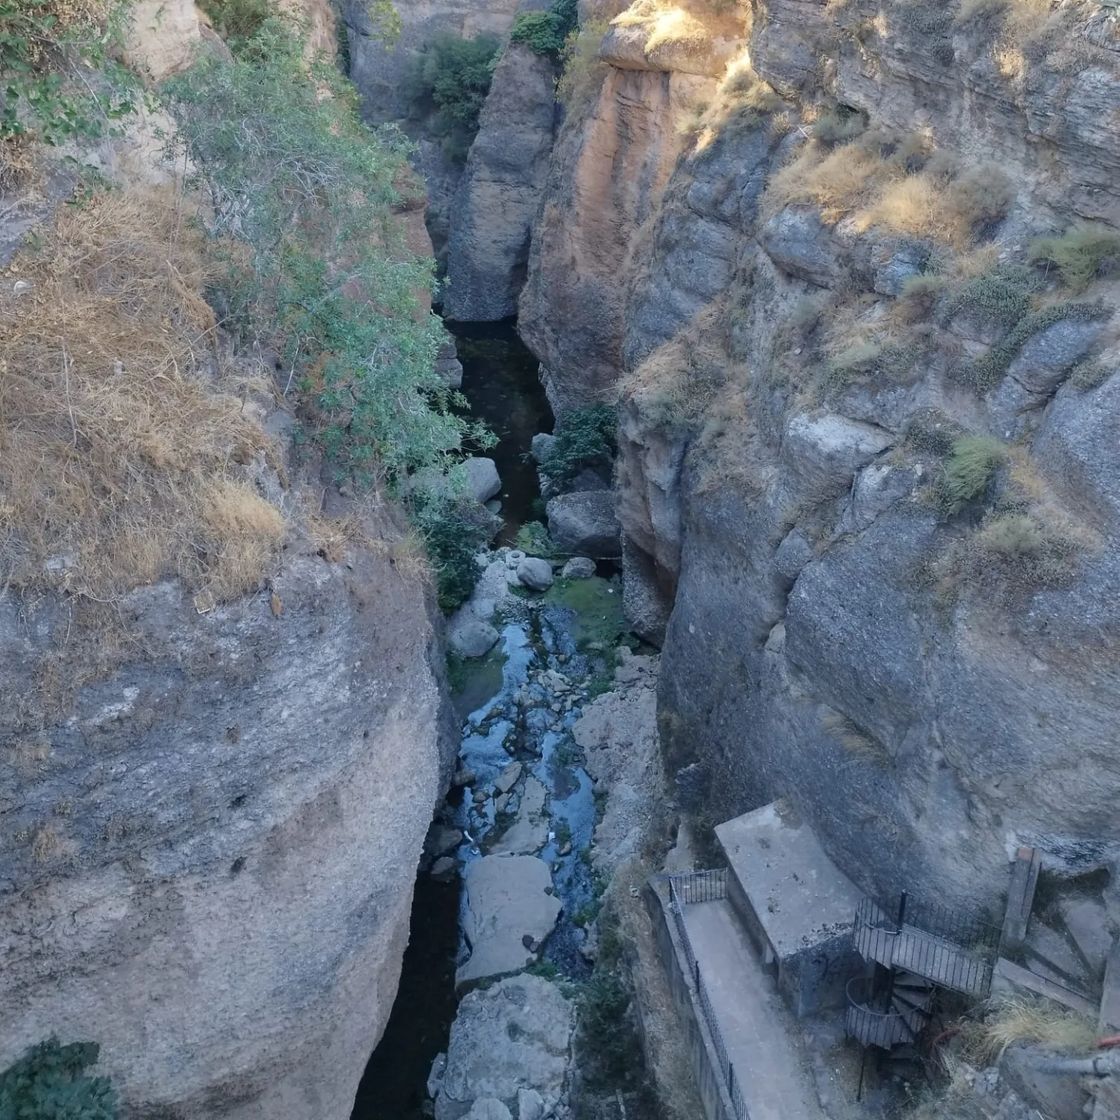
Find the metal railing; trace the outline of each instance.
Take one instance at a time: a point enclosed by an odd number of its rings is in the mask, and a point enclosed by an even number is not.
[[[879,1010],[874,1007],[875,998],[870,981],[864,977],[853,977],[845,987],[848,1004],[845,1021],[845,1032],[865,1045],[873,1045],[886,1049],[913,1039],[916,1032],[911,1029],[901,1014],[894,1010]]]
[[[857,906],[852,935],[853,945],[863,957],[887,967],[914,973],[941,987],[980,997],[988,995],[999,942],[999,927],[961,910],[938,904],[912,902],[904,892],[893,915],[872,899],[864,898]]]
[[[731,1102],[735,1120],[750,1120],[750,1114],[742,1095],[740,1082],[728,1054],[722,1032],[699,967],[684,919],[684,905],[723,900],[727,898],[727,869],[723,868],[669,876],[670,906],[678,936],[688,964],[690,981],[696,992],[697,1001],[715,1048],[719,1071]]]

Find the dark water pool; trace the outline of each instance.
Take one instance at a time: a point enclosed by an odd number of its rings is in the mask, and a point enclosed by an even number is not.
[[[536,467],[528,455],[533,434],[553,431],[553,417],[538,375],[538,361],[519,339],[513,319],[499,324],[447,323],[448,328],[454,334],[464,371],[462,391],[470,404],[471,415],[485,423],[498,438],[498,445],[486,454],[494,458],[502,484],[502,516],[506,524],[496,544],[512,544],[520,526],[529,520],[543,520]]]

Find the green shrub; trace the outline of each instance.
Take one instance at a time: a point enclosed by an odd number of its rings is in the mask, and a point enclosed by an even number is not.
[[[369,131],[358,119],[355,90],[330,63],[304,64],[300,43],[287,27],[269,19],[253,37],[240,42],[232,62],[211,56],[165,85],[180,137],[214,203],[215,250],[232,245],[220,280],[227,324],[248,342],[263,338],[279,351],[290,386],[297,386],[311,409],[311,431],[340,471],[366,484],[382,477],[393,483],[423,466],[445,466],[475,429],[452,411],[457,402],[434,369],[443,334],[435,317],[421,312],[418,296],[432,285],[433,263],[407,250],[404,227],[394,212],[400,201],[399,182],[407,176],[408,143],[394,130]]]
[[[1115,268],[1120,262],[1120,234],[1104,225],[1088,223],[1071,228],[1064,236],[1039,239],[1031,245],[1029,256],[1033,263],[1044,263],[1056,267],[1065,285],[1075,292],[1081,292],[1107,268]]]
[[[601,17],[581,24],[576,34],[570,36],[562,54],[563,70],[557,86],[557,95],[570,112],[579,109],[588,102],[609,66],[599,58],[599,49],[609,28],[609,19]]]
[[[444,153],[453,161],[464,162],[478,129],[480,115],[490,87],[500,45],[497,37],[481,34],[469,40],[446,34],[435,38],[419,55],[406,82],[406,89],[415,107],[429,118],[429,129],[443,140]]]
[[[117,1115],[116,1094],[107,1078],[90,1076],[85,1071],[96,1063],[100,1048],[94,1043],[74,1043],[63,1046],[54,1036],[28,1050],[22,1058],[0,1074],[0,1116],[5,1120],[114,1120]]]
[[[18,163],[16,147],[21,138],[29,137],[53,146],[79,136],[100,136],[109,124],[132,111],[134,80],[114,58],[127,13],[128,0],[104,0],[100,3],[70,3],[65,0],[0,0],[0,142],[4,143],[3,163]]]
[[[515,18],[510,35],[511,41],[525,44],[537,54],[548,56],[560,60],[570,37],[576,32],[578,21],[577,0],[555,0],[547,11],[521,13]]]
[[[1014,327],[1030,310],[1030,293],[1038,288],[1037,277],[1025,266],[1004,265],[987,274],[970,280],[954,293],[948,302],[946,312],[950,318],[960,313],[965,313],[980,321],[1006,328]]]
[[[439,605],[444,612],[451,613],[470,597],[481,575],[475,556],[492,535],[494,522],[489,514],[475,502],[424,491],[409,498],[409,512],[423,540],[435,575]]]
[[[570,482],[584,469],[609,468],[616,446],[617,418],[614,409],[605,405],[597,405],[570,411],[562,416],[557,426],[555,437],[547,456],[541,465],[543,472],[560,487]]]
[[[984,436],[964,436],[954,441],[937,483],[939,503],[947,514],[956,513],[968,503],[981,498],[988,492],[998,469],[1006,459],[1007,446],[995,438]]]
[[[258,32],[271,14],[269,0],[199,0],[199,5],[210,18],[216,31],[225,39],[232,41],[250,38]]]

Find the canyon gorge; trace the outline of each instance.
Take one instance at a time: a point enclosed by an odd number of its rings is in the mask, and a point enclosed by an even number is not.
[[[3,593],[0,597],[0,1071],[47,1037],[95,1041],[125,1117],[326,1120],[616,1120],[721,1117],[692,1053],[705,1031],[682,1021],[655,893],[664,877],[727,863],[726,822],[777,804],[782,822],[811,833],[827,866],[869,900],[922,899],[1005,923],[1010,865],[1032,852],[1042,915],[1085,913],[1094,948],[1083,953],[1073,917],[1053,938],[1077,941],[1104,1029],[1120,916],[1120,13],[1113,0],[361,0],[135,1],[113,57],[143,92],[105,135],[62,140],[89,171],[52,159],[36,180],[0,175],[0,380]],[[353,227],[322,264],[285,239],[335,183],[303,168],[265,252],[254,258],[252,188],[217,174],[249,131],[210,125],[191,67],[260,64],[235,18],[292,18],[310,105],[359,112],[386,154],[344,163],[377,196],[376,263],[353,263]],[[1073,1115],[1014,1081],[1030,1111],[915,1112],[900,1074],[858,1100],[850,1051],[807,1030],[819,1054],[795,1075],[822,1118]],[[369,455],[346,442],[386,421],[335,367],[358,328],[331,332],[312,317],[342,293],[368,318],[399,322],[383,366],[421,371],[380,391],[410,417]],[[242,278],[268,257],[297,261],[262,325],[239,306],[216,263]],[[1115,1116],[1105,1090],[1090,1100],[1095,1120]],[[461,560],[470,586],[447,590]]]

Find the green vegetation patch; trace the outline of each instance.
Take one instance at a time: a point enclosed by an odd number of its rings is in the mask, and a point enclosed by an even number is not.
[[[1073,227],[1062,236],[1039,239],[1031,245],[1029,255],[1032,263],[1050,265],[1057,269],[1064,284],[1074,292],[1082,292],[1097,277],[1120,266],[1120,233],[1099,223],[1086,223]]]
[[[95,137],[104,133],[112,123],[133,110],[135,79],[115,58],[127,17],[128,0],[0,0],[0,176],[8,177],[28,168],[23,142],[30,138],[53,146],[78,137]]]
[[[562,554],[551,537],[546,526],[541,521],[530,521],[525,523],[518,529],[514,543],[515,547],[531,556],[549,559],[560,558]]]
[[[406,91],[417,112],[428,117],[429,130],[441,139],[445,155],[454,162],[463,163],[478,130],[480,115],[489,91],[500,50],[499,39],[485,34],[466,39],[445,34],[436,37],[418,56],[406,81]]]
[[[955,292],[948,301],[946,311],[950,318],[961,313],[983,322],[1006,328],[1014,327],[1030,310],[1030,294],[1039,288],[1038,277],[1028,268],[1021,265],[1004,265],[987,274],[970,280]]]
[[[617,646],[630,632],[623,610],[621,589],[618,584],[598,577],[576,580],[558,579],[544,595],[544,601],[573,610],[577,616],[573,629],[573,635],[579,647],[585,650],[590,649],[610,650]]]
[[[578,11],[577,0],[555,0],[550,8],[540,12],[521,12],[515,19],[510,34],[511,41],[524,44],[536,53],[559,61],[568,45],[569,39],[578,29]]]
[[[210,56],[163,86],[178,123],[178,139],[200,171],[200,183],[214,203],[214,252],[223,257],[215,286],[226,324],[248,345],[264,340],[278,351],[290,387],[302,393],[308,430],[335,463],[338,473],[368,484],[383,480],[393,485],[421,467],[449,467],[468,438],[483,437],[480,429],[455,413],[461,398],[448,390],[434,368],[443,335],[437,318],[423,312],[419,298],[433,283],[433,261],[409,251],[398,212],[409,177],[407,140],[393,129],[371,131],[360,122],[354,87],[328,62],[305,63],[300,42],[290,27],[272,18],[236,47],[232,61]]]
[[[98,1044],[87,1042],[63,1045],[53,1036],[28,1050],[24,1056],[0,1074],[0,1116],[7,1120],[114,1120],[117,1115],[117,1096],[107,1077],[89,1076],[86,1071],[97,1062],[99,1051]]]
[[[560,419],[548,454],[541,465],[542,469],[552,481],[562,486],[572,481],[583,469],[609,469],[616,449],[617,416],[614,409],[606,405],[597,405],[568,411]]]
[[[980,499],[988,493],[998,469],[1006,460],[1007,446],[996,438],[985,436],[965,436],[955,440],[937,482],[938,501],[945,513],[953,515],[969,503]]]
[[[470,597],[482,573],[476,559],[481,548],[494,534],[494,521],[491,514],[472,500],[422,491],[409,496],[408,506],[411,517],[421,536],[436,577],[438,600],[442,610],[450,614]]]
[[[1024,315],[1007,335],[965,371],[965,379],[981,392],[991,389],[1001,381],[1025,344],[1036,334],[1063,321],[1091,322],[1108,318],[1112,313],[1110,309],[1097,304],[1067,302],[1053,305]]]

